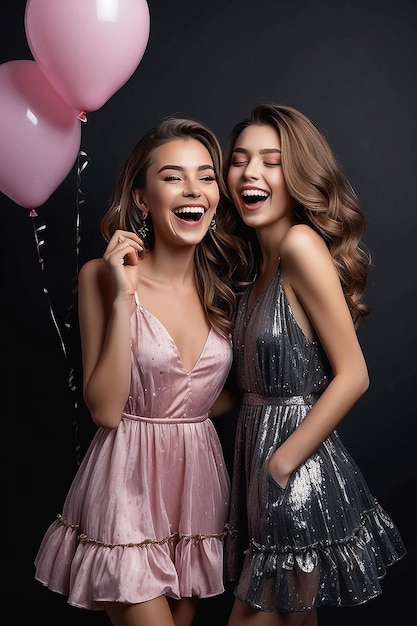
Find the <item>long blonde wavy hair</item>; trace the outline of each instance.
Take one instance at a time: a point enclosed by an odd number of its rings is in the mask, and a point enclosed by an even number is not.
[[[366,220],[360,208],[357,196],[345,176],[322,132],[304,114],[293,108],[282,104],[264,103],[255,106],[248,117],[235,125],[230,135],[224,161],[226,177],[230,166],[233,147],[238,137],[245,128],[252,125],[270,125],[278,132],[281,144],[281,162],[284,176],[289,193],[296,202],[295,211],[296,222],[308,224],[322,236],[328,247],[340,278],[345,298],[355,324],[359,322],[360,318],[369,314],[371,308],[361,300],[365,290],[368,270],[371,264],[370,254],[361,241],[366,225]],[[247,228],[235,220],[235,228],[242,238],[246,239],[254,259],[253,263],[248,259],[247,269],[248,279],[253,280],[262,257],[253,229]]]
[[[134,202],[133,190],[146,188],[146,174],[151,162],[153,152],[157,147],[176,139],[196,139],[206,147],[212,159],[221,197],[227,193],[223,177],[221,147],[215,135],[201,122],[171,116],[161,120],[158,125],[147,132],[132,150],[119,174],[112,202],[101,222],[101,233],[107,242],[117,229],[132,231],[139,235],[144,223],[142,212]],[[238,236],[231,235],[233,218],[229,213],[218,208],[216,215],[216,230],[209,229],[204,238],[195,248],[195,278],[199,294],[209,320],[212,325],[225,335],[232,333],[236,299],[234,279],[244,274],[245,259],[242,243]],[[145,253],[150,253],[154,244],[154,231],[150,214],[146,222],[149,231],[144,241]]]

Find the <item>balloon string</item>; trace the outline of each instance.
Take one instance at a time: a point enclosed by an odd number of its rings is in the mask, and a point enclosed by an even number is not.
[[[85,202],[85,196],[82,190],[81,185],[81,175],[88,165],[90,161],[90,159],[85,151],[80,150],[78,155],[77,168],[77,182],[76,205],[76,230],[75,234],[76,256],[76,277],[78,277],[79,269],[79,248],[81,239],[80,234],[80,208]]]
[[[46,225],[44,224],[38,227],[35,226],[35,216],[32,215],[33,219],[32,223],[34,231],[34,235],[38,257],[38,261],[41,268],[42,280],[42,290],[46,297],[48,302],[49,310],[54,326],[57,332],[64,355],[67,357],[67,353],[64,341],[63,340],[51,302],[48,291],[44,283],[44,260],[41,254],[41,249],[45,241],[46,240],[38,238],[40,233],[46,230]]]
[[[44,275],[45,271],[45,264],[44,259],[41,253],[45,240],[42,235],[46,230],[46,225],[36,226],[35,219],[39,215],[34,208],[28,213],[32,220],[38,260],[41,270],[41,284],[42,290],[47,299],[50,314],[53,324],[58,336],[61,348],[66,359],[69,362],[68,352],[50,299],[48,290],[45,285]],[[88,165],[90,160],[86,152],[80,150],[77,163],[77,181],[76,204],[75,235],[76,268],[75,285],[72,291],[72,295],[76,299],[78,291],[78,279],[79,267],[80,245],[81,238],[80,233],[80,226],[81,222],[80,213],[80,208],[85,202],[84,194],[81,188],[81,177],[82,173]],[[78,389],[74,367],[69,364],[69,374],[68,383],[70,391],[74,394],[73,406],[75,415],[72,423],[75,433],[75,454],[77,466],[81,463],[81,447],[79,439],[79,424],[77,415],[80,404],[77,398],[76,393]],[[75,309],[75,305],[73,301],[69,307],[65,323],[65,328],[70,332],[72,325],[69,318]]]
[[[83,172],[89,164],[90,160],[86,152],[80,149],[77,162],[76,197],[75,238],[76,268],[76,273],[73,281],[74,285],[72,290],[73,300],[69,307],[65,322],[65,326],[68,331],[72,330],[71,316],[75,313],[78,292],[78,281],[80,252],[81,232],[80,226],[81,224],[81,217],[80,208],[85,202],[85,198],[81,184]],[[81,447],[79,439],[79,423],[77,415],[80,406],[76,394],[78,390],[76,372],[73,366],[70,366],[68,384],[74,398],[73,403],[74,415],[73,424],[75,435],[75,453],[77,466],[81,463]]]

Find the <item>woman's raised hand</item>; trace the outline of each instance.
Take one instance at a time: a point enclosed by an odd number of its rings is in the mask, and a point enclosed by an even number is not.
[[[121,230],[116,230],[109,242],[103,256],[105,262],[114,276],[116,291],[119,293],[123,291],[132,296],[136,289],[138,276],[137,274],[138,258],[139,254],[143,252],[142,240],[133,232]]]

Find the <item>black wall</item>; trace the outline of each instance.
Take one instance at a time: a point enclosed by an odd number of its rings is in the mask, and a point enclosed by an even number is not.
[[[338,429],[375,495],[397,523],[408,549],[408,556],[387,572],[382,596],[362,607],[320,611],[321,626],[333,624],[414,624],[413,592],[415,588],[416,530],[416,401],[413,391],[416,379],[416,267],[417,209],[416,194],[417,96],[416,47],[417,5],[411,0],[355,0],[237,1],[149,0],[151,27],[149,43],[142,60],[130,80],[82,125],[81,147],[90,160],[77,182],[77,163],[35,218],[0,192],[1,310],[2,455],[4,576],[3,597],[17,618],[49,618],[61,624],[110,624],[104,614],[76,610],[33,580],[33,560],[45,528],[59,511],[78,462],[94,431],[79,396],[79,360],[76,327],[72,313],[74,279],[84,260],[101,255],[105,246],[99,234],[99,222],[108,205],[120,165],[140,136],[161,117],[175,112],[202,120],[225,142],[232,125],[258,101],[272,100],[298,107],[324,130],[360,198],[369,223],[365,241],[375,258],[366,293],[373,312],[360,325],[359,334],[370,370],[371,387]],[[24,29],[25,0],[3,0],[0,9],[0,64],[15,59],[32,59]],[[225,624],[232,596],[229,589],[224,597],[202,603],[195,625]],[[234,421],[232,417],[217,424],[229,459]],[[44,226],[44,244],[37,251],[35,229]],[[74,366],[76,375],[69,389],[69,372]]]

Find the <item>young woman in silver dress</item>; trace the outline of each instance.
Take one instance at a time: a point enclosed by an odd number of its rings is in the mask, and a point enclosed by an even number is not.
[[[356,464],[345,449],[335,429],[369,386],[368,370],[356,333],[357,322],[370,311],[362,300],[370,259],[360,245],[365,222],[355,195],[321,132],[302,113],[286,105],[260,104],[232,132],[225,160],[227,183],[234,206],[228,209],[241,217],[240,228],[250,244],[248,278],[253,282],[241,297],[237,313],[234,340],[238,385],[243,397],[238,421],[226,555],[226,578],[236,580],[235,599],[228,626],[316,626],[316,607],[323,605],[344,606],[361,604],[381,593],[380,581],[389,566],[404,555],[405,550],[395,525],[372,496]]]

